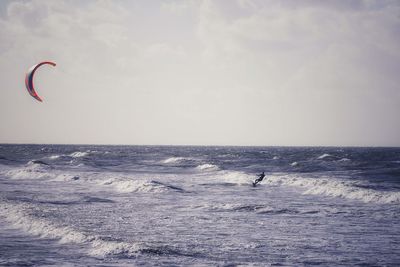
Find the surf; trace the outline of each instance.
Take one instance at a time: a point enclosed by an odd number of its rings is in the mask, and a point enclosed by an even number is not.
[[[302,189],[304,194],[319,195],[323,195],[333,197],[337,197],[354,200],[384,204],[393,204],[400,203],[400,191],[385,191],[374,189],[366,189],[361,186],[359,181],[354,182],[352,181],[330,177],[310,178],[302,177],[290,174],[286,175],[273,175],[266,179],[266,183],[273,185],[281,185],[295,187]]]

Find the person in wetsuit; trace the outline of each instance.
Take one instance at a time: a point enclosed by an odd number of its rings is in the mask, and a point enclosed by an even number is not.
[[[253,186],[255,186],[264,179],[265,175],[265,174],[266,173],[262,172],[257,179],[253,182]]]

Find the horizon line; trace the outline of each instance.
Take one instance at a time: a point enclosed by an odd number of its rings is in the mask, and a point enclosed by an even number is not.
[[[192,144],[108,144],[92,143],[94,144],[86,143],[14,143],[12,142],[8,143],[4,143],[0,142],[0,145],[51,145],[66,146],[70,145],[71,146],[150,146],[173,147],[299,147],[299,148],[303,147],[330,148],[400,148],[400,146],[376,145],[317,145],[236,145],[228,144],[230,145],[204,144],[200,145]]]

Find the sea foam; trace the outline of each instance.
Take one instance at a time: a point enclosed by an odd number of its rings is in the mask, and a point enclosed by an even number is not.
[[[47,179],[55,181],[62,181],[75,180],[79,179],[79,175],[72,173],[65,173],[61,171],[54,170],[51,166],[39,163],[35,163],[35,161],[31,161],[24,166],[9,169],[1,173],[5,176],[15,180],[32,179]]]
[[[219,167],[217,165],[211,164],[209,164],[205,163],[207,164],[202,164],[197,166],[196,169],[204,171],[212,171],[219,170]]]
[[[195,163],[193,162],[198,161],[194,158],[188,157],[177,157],[173,156],[175,157],[170,157],[165,159],[159,162],[162,164],[167,165],[177,166],[178,165],[190,163],[189,164]]]
[[[326,153],[322,155],[317,158],[318,159],[322,159],[330,157],[334,157],[331,155]]]
[[[175,187],[171,186],[158,182],[150,180],[139,180],[137,179],[133,180],[129,180],[121,178],[110,178],[99,182],[100,185],[110,186],[118,192],[123,193],[143,192],[152,193],[160,193],[165,192],[172,189],[176,189]]]
[[[354,182],[353,182],[331,178],[306,178],[294,176],[272,176],[267,178],[267,182],[273,184],[278,184],[297,187],[304,189],[303,194],[324,195],[335,197],[340,197],[350,199],[359,200],[364,202],[385,203],[400,203],[400,192],[396,191],[383,191],[372,189],[363,188],[359,186]]]
[[[99,257],[104,257],[111,255],[124,254],[128,256],[132,256],[145,249],[145,248],[142,244],[103,240],[100,236],[87,234],[83,233],[68,226],[63,226],[42,218],[38,218],[30,214],[31,206],[27,204],[13,204],[4,202],[0,202],[0,216],[4,218],[9,224],[31,235],[37,236],[41,238],[48,238],[58,240],[61,244],[68,243],[73,243],[79,245],[86,245],[87,253],[92,256]]]
[[[89,155],[89,151],[83,152],[77,151],[72,153],[68,156],[70,156],[74,158],[84,157]]]
[[[217,175],[218,180],[222,180],[224,182],[232,183],[240,185],[247,184],[248,184],[254,180],[255,178],[255,176],[247,174],[242,172],[236,171],[220,171]]]

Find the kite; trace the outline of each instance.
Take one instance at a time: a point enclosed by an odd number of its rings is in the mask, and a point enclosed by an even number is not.
[[[48,65],[56,66],[56,64],[52,62],[46,61],[44,62],[42,62],[31,67],[27,73],[26,74],[25,82],[26,88],[31,96],[33,97],[37,100],[41,102],[42,102],[42,100],[36,92],[34,86],[33,81],[34,75],[37,69],[41,66],[45,64],[50,64]]]

